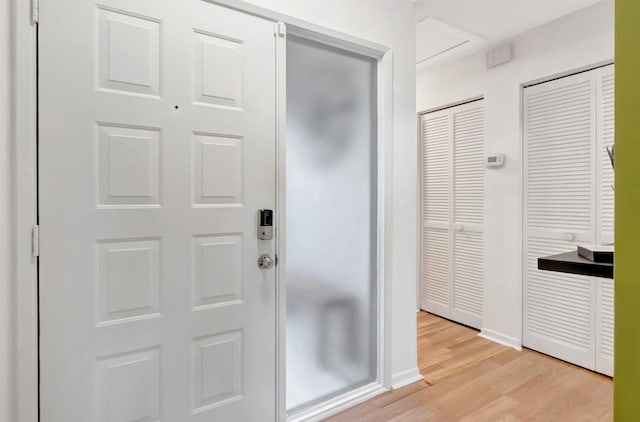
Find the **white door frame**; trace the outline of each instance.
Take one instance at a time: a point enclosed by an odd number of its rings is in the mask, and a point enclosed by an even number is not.
[[[278,394],[279,421],[286,421],[286,353],[286,339],[284,331],[286,324],[286,290],[280,280],[285,280],[286,198],[285,194],[286,188],[285,162],[286,154],[286,36],[292,35],[375,59],[377,63],[377,247],[377,377],[374,382],[288,417],[288,421],[321,420],[366,400],[391,388],[390,340],[388,335],[392,318],[384,309],[389,309],[390,283],[384,282],[391,279],[391,249],[392,179],[392,61],[392,51],[388,48],[291,18],[283,17],[282,21],[282,33],[277,39],[277,102],[277,156],[276,161],[277,173],[277,207],[276,226],[277,233],[276,248],[280,261],[277,271],[278,321]]]
[[[12,115],[13,177],[13,264],[12,273],[14,297],[13,324],[14,346],[11,358],[14,370],[12,386],[15,420],[21,422],[38,422],[39,415],[38,308],[38,265],[33,249],[33,229],[38,221],[37,182],[37,26],[32,13],[36,0],[26,1],[12,0],[12,46],[14,50],[12,69],[13,90],[11,94]],[[389,47],[365,40],[257,6],[241,0],[207,0],[214,3],[270,20],[286,24],[288,33],[370,57],[378,60],[377,85],[378,125],[377,132],[378,150],[378,378],[375,383],[340,397],[298,416],[318,418],[333,414],[391,388],[391,340],[389,334],[391,325],[390,304],[390,286],[392,257],[393,185],[393,113],[392,52]],[[278,208],[284,211],[284,156],[286,117],[286,72],[286,33],[277,37],[277,126]],[[278,282],[277,322],[278,326],[277,399],[278,420],[286,421],[285,390],[285,291]],[[277,250],[284,259],[284,232],[278,232]],[[277,218],[278,227],[284,227],[284,212],[279,212]],[[276,276],[281,279],[284,266],[280,265]]]

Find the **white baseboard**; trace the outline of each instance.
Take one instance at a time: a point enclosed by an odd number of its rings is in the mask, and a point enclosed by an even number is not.
[[[392,375],[391,384],[392,389],[397,389],[419,381],[422,381],[424,378],[420,373],[418,368],[417,367]]]
[[[510,347],[518,351],[522,350],[521,340],[514,338],[486,328],[482,328],[478,336],[502,345]]]
[[[321,421],[366,401],[378,395],[387,391],[380,383],[377,382],[364,386],[340,396],[303,411],[287,417],[287,422],[316,422]]]

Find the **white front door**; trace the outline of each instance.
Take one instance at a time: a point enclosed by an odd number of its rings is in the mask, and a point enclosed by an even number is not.
[[[274,241],[256,240],[256,210],[275,206],[275,40],[272,22],[198,0],[106,0],[100,1],[42,0],[39,30],[39,218],[41,229],[40,282],[40,413],[42,422],[267,421],[275,420],[275,271],[258,269],[257,260],[261,253],[273,254]]]

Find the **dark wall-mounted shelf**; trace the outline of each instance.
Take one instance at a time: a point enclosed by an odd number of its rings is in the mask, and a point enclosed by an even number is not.
[[[609,278],[613,279],[614,265],[610,263],[605,263],[593,262],[579,255],[574,251],[540,258],[538,258],[538,269],[552,271],[598,277]]]

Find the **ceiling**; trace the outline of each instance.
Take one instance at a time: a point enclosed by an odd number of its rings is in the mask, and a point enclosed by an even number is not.
[[[468,54],[544,24],[603,0],[432,0],[416,0],[417,21],[416,44],[418,69],[420,70]]]

